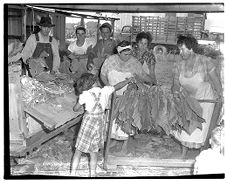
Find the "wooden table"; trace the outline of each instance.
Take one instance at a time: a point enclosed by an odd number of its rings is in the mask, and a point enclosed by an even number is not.
[[[53,104],[51,102],[41,103],[43,104],[38,104],[33,107],[27,107],[29,106],[24,107],[24,111],[26,116],[29,115],[42,125],[43,128],[44,129],[26,138],[26,146],[19,148],[12,149],[10,150],[10,154],[14,156],[23,156],[28,153],[33,151],[35,149],[40,146],[45,142],[56,136],[62,132],[73,126],[79,122],[81,120],[82,112],[75,112],[73,111],[73,107],[75,104],[77,99],[73,92],[72,94],[68,94],[61,97],[57,97],[56,100],[57,104],[60,105],[55,108]]]

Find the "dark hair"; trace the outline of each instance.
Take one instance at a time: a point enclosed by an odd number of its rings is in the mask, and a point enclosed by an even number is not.
[[[82,26],[78,26],[75,31],[76,35],[78,30],[83,30],[86,34],[86,28]]]
[[[148,41],[148,46],[152,41],[152,36],[150,32],[143,32],[145,31],[138,33],[136,37],[136,41],[137,43],[143,39],[147,39]]]
[[[103,23],[100,27],[99,29],[101,32],[102,28],[107,28],[111,31],[109,32],[112,32],[112,26],[108,23]]]
[[[195,52],[196,52],[198,47],[198,43],[196,39],[191,35],[183,36],[185,35],[180,35],[179,37],[178,35],[177,46],[180,46],[185,45],[189,50],[191,49]]]
[[[90,73],[85,73],[81,75],[81,76],[74,85],[75,90],[75,94],[78,95],[79,95],[84,91],[91,89],[94,83],[98,80],[97,76],[94,75]]]
[[[125,47],[130,45],[132,44],[128,41],[124,40],[121,42],[120,41],[116,47],[117,48],[118,46],[123,47]],[[125,49],[120,52],[126,51],[131,49]],[[118,52],[116,48],[116,53],[118,53]]]

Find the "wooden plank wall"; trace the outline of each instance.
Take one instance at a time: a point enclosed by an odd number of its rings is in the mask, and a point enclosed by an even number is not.
[[[58,42],[62,45],[65,45],[65,32],[66,20],[66,16],[61,14],[56,13],[55,15],[54,13],[53,20],[53,21],[57,28],[54,28],[53,34],[56,39],[60,41]]]
[[[20,39],[21,41],[22,37],[22,11],[21,9],[9,8],[8,11],[8,38],[14,39],[15,38]]]

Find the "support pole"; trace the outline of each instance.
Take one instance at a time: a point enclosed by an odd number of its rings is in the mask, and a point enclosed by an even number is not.
[[[108,115],[109,120],[108,125],[109,123],[107,133],[108,133],[107,136],[106,145],[105,147],[104,160],[103,168],[106,169],[107,169],[107,165],[109,150],[110,141],[111,137],[112,127],[112,114],[114,110],[114,103],[115,93],[113,93],[111,99],[111,107],[110,105],[111,109],[109,111],[109,117]]]
[[[100,30],[99,31],[100,26],[100,19],[98,19],[97,30],[97,41],[99,40],[100,34],[99,36]]]
[[[27,8],[25,7],[24,9],[22,23],[22,36],[21,41],[25,42],[27,38],[26,28],[27,24]]]

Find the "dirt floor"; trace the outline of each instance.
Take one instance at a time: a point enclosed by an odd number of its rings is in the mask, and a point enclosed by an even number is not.
[[[11,172],[12,175],[43,175],[70,176],[70,164],[73,152],[73,147],[75,140],[76,132],[74,128],[72,128],[45,143],[35,151],[23,158],[17,158],[11,162]],[[180,145],[171,138],[166,136],[162,137],[158,135],[144,134],[140,134],[133,139],[129,140],[129,156],[136,157],[165,158],[179,158],[181,150],[180,149]],[[114,170],[108,171],[103,169],[103,153],[100,151],[98,158],[98,166],[97,168],[98,176],[103,177],[122,177],[145,176],[169,176],[192,175],[192,168],[173,168],[153,167],[123,166],[119,166]],[[167,62],[157,62],[156,67],[156,76],[159,84],[165,86],[169,92],[170,90],[173,64],[172,60]],[[80,162],[78,175],[82,177],[88,177],[88,155],[83,154]],[[188,153],[188,158],[195,158],[199,151],[194,150],[190,150]],[[109,154],[115,154],[116,150],[122,145],[117,143],[117,148],[111,149]],[[17,164],[14,163],[16,159]]]
[[[69,129],[65,134],[61,134],[49,141],[44,144],[39,148],[35,151],[23,158],[15,158],[18,164],[11,167],[11,175],[39,175],[62,176],[70,176],[70,165],[73,152],[74,137],[74,133],[73,129]],[[180,145],[168,137],[162,138],[157,136],[147,135],[139,135],[134,139],[130,140],[128,149],[130,150],[128,156],[133,157],[168,158],[179,158],[180,154]],[[192,168],[172,168],[137,166],[128,166],[130,165],[119,166],[114,170],[107,170],[109,171],[103,169],[103,155],[102,150],[98,156],[98,161],[97,172],[99,177],[120,177],[143,176],[175,176],[192,175]],[[84,177],[88,177],[89,169],[88,161],[89,157],[87,154],[83,154],[81,158],[80,163],[78,170],[77,176]],[[194,158],[199,152],[195,150],[190,150],[188,153],[188,158]],[[120,147],[121,143],[116,146]]]

